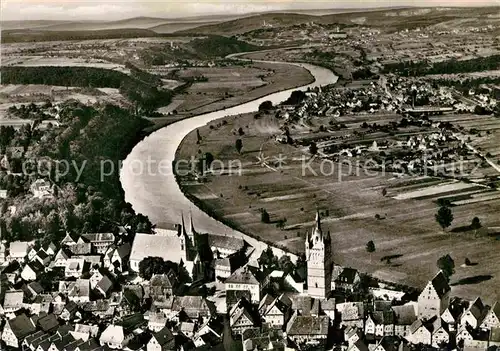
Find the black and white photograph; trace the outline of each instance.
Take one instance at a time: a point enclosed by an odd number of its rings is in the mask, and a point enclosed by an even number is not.
[[[0,16],[0,350],[48,351],[500,351],[500,0],[187,0],[2,0]]]

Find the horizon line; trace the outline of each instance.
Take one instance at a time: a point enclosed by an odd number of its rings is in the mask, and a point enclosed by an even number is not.
[[[445,5],[427,6],[414,6],[410,5],[394,6],[353,7],[312,8],[308,9],[289,9],[262,11],[251,11],[243,13],[231,12],[226,12],[214,13],[206,15],[200,14],[172,16],[173,17],[161,17],[141,15],[130,17],[127,16],[122,18],[111,20],[74,19],[65,20],[63,19],[22,19],[4,20],[0,17],[0,23],[15,22],[34,22],[38,21],[49,22],[53,21],[62,22],[91,22],[98,23],[115,22],[142,18],[146,18],[162,20],[189,20],[223,16],[240,18],[272,13],[287,14],[296,14],[302,12],[308,12],[321,11],[325,12],[332,11],[343,11],[362,12],[363,10],[370,11],[381,11],[386,10],[409,9],[444,8],[464,9],[462,8],[489,8],[500,7],[500,5],[472,5],[450,6]],[[311,16],[315,16],[319,17],[329,14],[308,14]]]

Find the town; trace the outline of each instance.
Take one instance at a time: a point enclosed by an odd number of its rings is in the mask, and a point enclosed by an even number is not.
[[[500,27],[499,6],[467,7],[386,7],[363,9],[300,8],[291,0],[289,6],[270,0],[266,10],[248,11],[225,2],[222,13],[194,11],[179,19],[170,2],[155,5],[155,12],[115,3],[109,13],[89,3],[82,6],[65,3],[59,8],[29,4],[20,11],[7,3],[2,21],[2,58],[0,94],[0,350],[61,351],[133,350],[154,351],[257,351],[272,350],[401,351],[434,350],[487,351],[500,349],[500,255]],[[36,12],[35,19],[22,17]]]
[[[354,269],[335,264],[330,233],[323,226],[319,212],[305,242],[305,257],[293,263],[288,256],[277,257],[269,250],[264,250],[257,258],[256,251],[243,240],[221,235],[198,233],[192,221],[158,227],[153,234],[136,234],[132,242],[126,241],[124,233],[94,233],[77,236],[67,235],[58,245],[51,243],[41,247],[29,242],[16,241],[2,246],[1,259],[6,266],[2,273],[2,315],[5,323],[1,339],[8,348],[27,350],[90,350],[113,349],[138,350],[214,349],[247,350],[296,350],[341,348],[347,350],[410,350],[423,347],[456,347],[469,350],[477,350],[500,345],[500,312],[498,303],[487,307],[479,297],[472,302],[452,297],[446,270],[439,270],[422,289],[417,290],[376,281]]]

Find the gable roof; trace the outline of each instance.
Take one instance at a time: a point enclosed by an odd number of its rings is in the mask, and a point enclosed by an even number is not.
[[[439,271],[436,275],[430,282],[430,283],[434,288],[439,297],[440,298],[441,298],[451,290],[451,287],[449,285],[448,281],[442,271]]]
[[[4,309],[13,308],[19,308],[23,307],[24,291],[20,290],[13,290],[11,291],[6,291],[5,294],[4,298],[3,307]]]
[[[214,247],[222,249],[238,251],[242,249],[245,245],[245,241],[243,239],[231,236],[218,235],[212,234],[206,234],[207,236],[208,243],[210,247]]]
[[[297,314],[299,313],[294,313],[287,326],[287,334],[292,336],[297,335],[327,335],[329,327],[329,316],[301,316]]]
[[[102,279],[97,283],[97,287],[98,287],[106,294],[113,285],[112,281],[105,275],[104,275]]]
[[[47,315],[42,317],[37,320],[37,324],[44,332],[48,332],[53,330],[57,328],[59,325],[57,319],[54,314],[49,314]]]
[[[116,239],[113,233],[86,233],[88,234],[83,234],[80,236],[86,240],[86,241],[94,243],[95,241],[96,243],[103,242],[112,242]]]
[[[473,315],[475,319],[479,321],[484,313],[485,307],[480,297],[477,297],[469,306],[463,315],[464,315],[468,312],[469,312]]]
[[[169,261],[179,263],[182,258],[182,253],[180,249],[180,238],[176,235],[160,235],[137,233],[134,239],[130,255],[130,261],[141,261],[147,257],[159,257]]]
[[[246,284],[259,285],[263,278],[262,274],[257,270],[253,269],[253,267],[246,266],[238,269],[226,279],[225,283],[236,284]]]
[[[29,319],[24,313],[12,319],[7,321],[12,331],[17,338],[21,339],[30,334],[35,332],[36,329],[30,317]]]
[[[417,320],[417,316],[414,305],[403,305],[401,306],[393,306],[392,309],[394,311],[395,317],[395,323],[398,325],[411,325]]]
[[[164,346],[170,343],[174,340],[174,336],[170,330],[169,328],[165,327],[158,331],[159,332],[153,334],[153,336],[156,340],[160,346]]]

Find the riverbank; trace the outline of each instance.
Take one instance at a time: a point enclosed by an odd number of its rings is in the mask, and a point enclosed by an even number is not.
[[[266,84],[249,90],[243,94],[236,92],[231,92],[232,97],[223,96],[221,99],[217,99],[203,106],[197,108],[187,113],[181,113],[164,117],[152,117],[147,119],[155,124],[146,132],[152,132],[171,124],[187,118],[191,118],[197,115],[220,111],[229,108],[243,104],[270,94],[285,90],[298,88],[305,85],[312,84],[315,80],[314,76],[306,69],[300,66],[290,65],[283,62],[270,64],[268,63],[255,62],[253,66],[264,70],[273,69],[274,73],[268,76],[263,78]],[[198,83],[203,94],[203,83]],[[233,74],[238,74],[237,69]],[[238,59],[235,55],[233,58]]]

